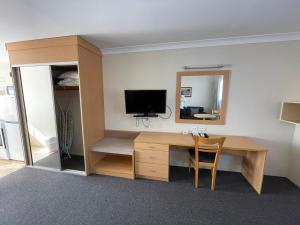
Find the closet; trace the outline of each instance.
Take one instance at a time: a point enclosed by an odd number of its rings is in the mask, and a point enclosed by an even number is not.
[[[19,111],[24,143],[26,151],[26,164],[34,166],[57,170],[82,172],[88,175],[91,171],[89,148],[104,137],[103,83],[102,78],[102,60],[100,50],[79,36],[60,37],[10,43],[6,44],[10,60],[19,106]]]
[[[80,103],[79,86],[79,80],[78,69],[77,65],[61,65],[59,66],[51,66],[52,78],[54,93],[54,101],[56,112],[56,119],[58,140],[60,148],[61,164],[61,170],[72,170],[85,171],[84,161],[83,142],[82,136],[81,115]]]

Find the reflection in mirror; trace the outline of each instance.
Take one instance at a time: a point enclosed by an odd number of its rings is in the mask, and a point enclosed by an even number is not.
[[[55,112],[53,96],[52,83],[51,75],[49,66],[34,66],[30,67],[21,67],[21,77],[27,121],[33,165],[55,169],[61,169],[60,157],[58,144]]]
[[[223,75],[202,75],[200,76],[181,76],[181,83],[180,96],[181,94],[180,103],[180,119],[206,120],[220,120],[220,112],[222,104],[223,82]]]
[[[202,70],[196,71],[192,70],[192,71],[177,72],[176,101],[176,123],[212,124],[221,125],[225,124],[225,118],[227,98],[228,83],[230,71],[228,70],[208,70],[206,71]]]

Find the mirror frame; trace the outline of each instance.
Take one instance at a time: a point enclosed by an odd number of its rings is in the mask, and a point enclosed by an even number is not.
[[[225,120],[227,104],[228,89],[229,77],[231,71],[229,70],[202,70],[198,71],[187,71],[177,72],[176,93],[176,107],[175,122],[178,123],[203,124],[222,125],[226,124],[225,123]],[[183,76],[212,76],[214,75],[222,75],[223,77],[223,87],[222,100],[222,104],[220,112],[220,119],[218,120],[201,120],[185,119],[181,119],[180,116],[180,101],[181,97],[180,95],[181,85],[181,81]]]

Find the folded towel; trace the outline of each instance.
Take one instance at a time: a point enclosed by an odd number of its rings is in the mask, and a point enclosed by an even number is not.
[[[71,78],[74,79],[79,79],[78,72],[76,71],[70,71],[66,72],[62,74],[57,78],[61,79]]]
[[[61,86],[77,86],[79,85],[79,81],[78,79],[66,78],[66,79],[59,81],[57,84]]]

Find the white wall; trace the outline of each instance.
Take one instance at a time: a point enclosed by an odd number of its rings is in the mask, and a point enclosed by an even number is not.
[[[289,156],[294,127],[288,124],[282,123],[278,120],[281,100],[292,99],[300,83],[294,82],[300,71],[300,41],[291,42],[283,42],[260,44],[253,44],[229,46],[186,49],[107,55],[103,56],[105,109],[105,121],[106,129],[127,130],[147,130],[143,127],[136,127],[133,117],[125,114],[124,97],[124,89],[168,89],[167,104],[173,109],[173,114],[170,120],[153,119],[149,130],[179,132],[190,128],[195,125],[175,123],[174,113],[175,107],[176,72],[181,71],[183,65],[206,65],[223,63],[232,65],[232,71],[229,84],[229,90],[226,125],[213,125],[207,126],[209,133],[240,135],[246,135],[254,138],[258,142],[266,147],[269,151],[267,158],[265,174],[287,176],[288,172]],[[237,157],[222,157],[220,168],[227,170],[238,170]],[[173,153],[171,158],[173,164],[182,165],[186,163],[184,153]]]
[[[12,84],[12,80],[10,76],[10,66],[8,62],[1,62],[0,60],[0,87],[7,85],[8,85]]]
[[[297,125],[295,129],[294,135],[293,137],[292,148],[290,156],[290,160],[289,175],[288,174],[289,179],[299,186],[300,188],[300,125]]]

